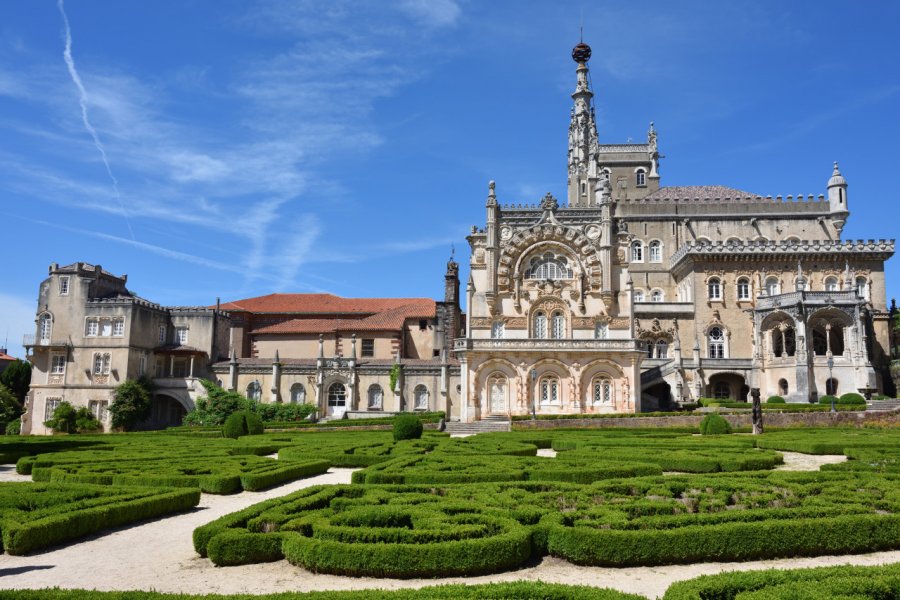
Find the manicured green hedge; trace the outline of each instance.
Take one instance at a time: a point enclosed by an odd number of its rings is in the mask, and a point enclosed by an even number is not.
[[[75,485],[18,483],[5,483],[0,488],[0,532],[2,532],[3,548],[7,553],[19,555],[133,522],[183,511],[198,505],[200,497],[199,490],[115,488]]]
[[[291,562],[315,571],[357,576],[412,577],[485,573],[512,568],[532,555],[551,554],[580,565],[627,566],[866,552],[900,547],[900,499],[895,491],[900,478],[861,472],[822,473],[756,472],[605,479],[588,484],[530,480],[473,484],[433,483],[393,485],[318,486],[227,516],[195,530],[195,548],[220,565],[279,559],[278,547]],[[509,462],[541,458],[505,457]]]
[[[786,402],[784,398],[776,395],[777,396],[770,396],[766,401],[767,404],[786,404]]]
[[[714,413],[706,415],[700,423],[700,431],[702,435],[719,435],[731,433],[731,425],[722,417]]]
[[[394,417],[393,422],[393,436],[395,441],[417,439],[421,438],[423,431],[423,426],[421,421],[414,414],[402,413]]]
[[[97,591],[48,589],[42,590],[0,590],[0,600],[455,600],[461,598],[476,598],[488,600],[506,600],[515,598],[521,600],[646,600],[642,597],[602,588],[546,583],[538,581],[516,581],[516,582],[469,585],[455,584],[451,585],[429,586],[417,589],[386,590],[376,589],[349,591],[328,591],[301,593],[286,593],[255,595],[244,594],[236,595],[196,595],[166,594],[155,592],[101,592]]]
[[[900,564],[886,566],[866,567],[843,566],[806,569],[733,572],[704,576],[672,584],[663,596],[663,600],[732,600],[736,599],[773,600],[823,600],[835,598],[883,599],[900,597]]]

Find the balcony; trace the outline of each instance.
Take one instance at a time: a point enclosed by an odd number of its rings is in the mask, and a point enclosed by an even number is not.
[[[26,348],[46,349],[55,348],[66,348],[72,345],[71,344],[68,339],[62,338],[42,339],[38,338],[33,334],[24,334],[22,345]]]
[[[844,305],[849,304],[854,305],[864,301],[854,290],[848,291],[798,291],[769,296],[757,296],[756,309],[769,309],[787,306],[795,305],[801,302],[808,305],[825,306],[836,304]]]
[[[454,350],[458,352],[465,351],[487,352],[492,351],[546,351],[595,353],[600,352],[639,352],[645,354],[646,350],[645,344],[639,340],[625,339],[484,339],[463,339],[454,340]]]
[[[634,312],[636,317],[648,316],[674,318],[679,316],[684,317],[690,317],[694,315],[695,308],[693,302],[638,302],[634,304]]]

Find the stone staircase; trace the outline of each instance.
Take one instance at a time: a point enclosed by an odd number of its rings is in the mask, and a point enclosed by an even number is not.
[[[489,432],[507,432],[511,430],[511,422],[506,416],[487,416],[481,420],[470,423],[466,423],[447,421],[445,431],[451,435],[466,434],[475,434]]]
[[[894,399],[890,400],[877,400],[868,405],[866,409],[868,411],[879,411],[877,412],[894,411],[900,409],[900,399]]]

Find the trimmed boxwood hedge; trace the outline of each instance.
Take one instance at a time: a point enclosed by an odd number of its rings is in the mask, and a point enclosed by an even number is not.
[[[640,596],[596,587],[545,583],[540,581],[517,581],[513,582],[473,585],[452,584],[411,589],[392,590],[372,589],[349,591],[321,591],[302,593],[295,592],[255,595],[244,594],[234,595],[189,595],[139,591],[119,592],[102,592],[98,591],[49,589],[39,590],[0,590],[0,600],[455,600],[459,598],[476,598],[488,600],[505,600],[513,598],[521,600],[647,600]]]
[[[895,598],[900,596],[900,563],[886,566],[864,567],[846,566],[788,570],[774,570],[734,572],[703,576],[694,579],[673,583],[665,593],[662,600],[733,600],[737,598],[763,600],[825,600],[837,597],[850,598]]]
[[[702,435],[719,435],[731,433],[731,425],[721,416],[714,413],[710,413],[703,418],[700,424],[700,431]]]
[[[195,549],[219,565],[279,559],[278,548],[288,560],[311,570],[346,575],[400,578],[485,573],[512,568],[533,555],[551,554],[580,565],[627,566],[866,552],[900,547],[900,503],[895,492],[898,478],[859,472],[826,473],[756,472],[640,477],[599,481],[587,485],[552,481],[514,481],[476,484],[362,485],[314,487],[219,519],[194,531]],[[539,460],[508,456],[509,460]]]
[[[4,550],[11,554],[19,555],[78,538],[89,534],[146,519],[183,511],[198,505],[200,498],[200,490],[179,490],[168,488],[157,489],[26,483],[5,483],[0,486],[0,528]]]

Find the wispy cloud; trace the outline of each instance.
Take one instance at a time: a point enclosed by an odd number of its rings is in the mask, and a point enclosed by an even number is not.
[[[88,114],[87,93],[76,67],[72,53],[72,38],[70,25],[64,7],[64,0],[58,0],[58,9],[63,19],[65,34],[65,43],[63,55],[69,74],[74,84],[78,88],[82,122],[92,138],[95,146],[99,153],[113,186],[115,196],[122,210],[131,238],[135,239],[134,233],[119,191],[119,183],[112,170],[104,146],[101,142],[96,130],[91,123]]]
[[[411,66],[410,53],[434,28],[454,26],[462,14],[454,0],[400,3],[387,9],[339,0],[280,1],[262,0],[243,16],[225,24],[268,39],[274,29],[288,34],[262,54],[234,48],[228,72],[208,76],[207,68],[181,64],[170,76],[103,64],[82,57],[77,69],[72,54],[72,35],[63,0],[57,2],[65,27],[64,62],[82,110],[77,123],[71,110],[72,94],[60,86],[61,66],[35,63],[34,68],[14,71],[0,64],[0,94],[32,107],[44,108],[51,126],[0,120],[0,128],[16,132],[31,148],[27,162],[20,151],[0,151],[0,181],[5,189],[41,202],[57,204],[87,216],[101,214],[129,219],[130,247],[174,260],[239,273],[247,285],[259,279],[275,283],[279,289],[310,285],[303,265],[328,262],[357,262],[403,249],[344,247],[338,250],[325,241],[332,226],[316,215],[322,202],[340,195],[344,203],[361,202],[335,178],[321,174],[337,161],[345,162],[382,144],[384,134],[372,117],[375,104],[423,75]],[[190,91],[214,118],[190,110],[186,116],[180,95],[187,73],[202,73],[204,82]],[[216,236],[216,245],[236,249],[228,262],[191,240]],[[124,245],[123,236],[92,219],[88,235]],[[134,234],[161,228],[169,233],[167,247],[137,241]],[[90,177],[91,167],[102,161],[115,192]],[[222,113],[233,126],[221,127]]]

